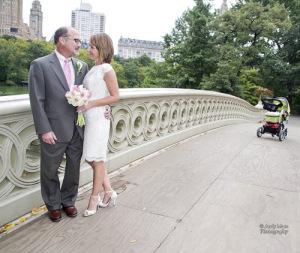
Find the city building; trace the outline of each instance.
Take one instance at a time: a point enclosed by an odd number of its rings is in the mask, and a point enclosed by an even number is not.
[[[34,32],[36,37],[42,39],[43,37],[42,31],[43,17],[42,9],[39,0],[34,0],[32,3],[32,7],[30,10],[30,19],[29,17],[30,23],[30,27]]]
[[[163,60],[162,55],[163,47],[163,43],[161,42],[142,40],[126,38],[121,37],[118,41],[118,56],[122,58],[128,59],[129,58],[137,58],[145,54],[146,55],[150,58],[158,62],[164,61]]]
[[[19,38],[28,39],[35,39],[36,37],[33,32],[27,24],[23,23],[23,0],[0,0],[0,36],[3,35],[7,35],[14,36]]]
[[[81,3],[80,8],[72,11],[72,18],[71,23],[72,27],[73,27],[80,32],[80,34],[83,44],[83,46],[87,46],[90,36],[101,32],[105,32],[105,15],[100,13],[93,13],[92,11],[92,7],[90,4],[86,3]]]

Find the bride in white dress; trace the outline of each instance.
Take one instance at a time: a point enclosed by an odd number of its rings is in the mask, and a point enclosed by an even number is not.
[[[117,196],[116,192],[112,190],[109,178],[107,175],[104,165],[106,158],[107,150],[107,146],[109,135],[110,121],[107,117],[107,111],[108,105],[117,102],[119,98],[119,91],[118,84],[115,72],[110,64],[114,53],[112,40],[106,33],[101,33],[96,35],[91,36],[88,52],[91,59],[95,60],[95,65],[88,73],[85,77],[83,84],[91,93],[91,96],[87,104],[78,108],[78,111],[84,112],[86,125],[85,125],[83,149],[83,157],[91,166],[93,170],[93,187],[88,206],[84,213],[84,216],[89,216],[95,214],[99,206],[102,207],[106,207],[111,203],[115,204]],[[100,198],[101,185],[103,187],[104,195],[103,199]]]

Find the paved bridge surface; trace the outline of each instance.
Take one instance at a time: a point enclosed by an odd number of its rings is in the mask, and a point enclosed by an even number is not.
[[[86,218],[82,214],[87,204],[89,191],[80,195],[77,204],[80,214],[75,218],[64,217],[59,223],[52,223],[45,215],[7,235],[0,240],[0,252],[22,252],[65,253],[72,252],[85,253],[100,252],[108,253],[113,252],[119,253],[132,252],[146,253],[150,252],[167,253],[185,252],[226,253],[267,253],[265,252],[278,253],[300,252],[300,173],[300,118],[290,118],[288,139],[280,143],[277,138],[266,135],[261,138],[256,138],[256,130],[260,124],[248,123],[224,127],[208,132],[172,146],[150,157],[123,171],[112,178],[114,187],[119,193],[117,207],[113,208],[100,209],[96,215]]]

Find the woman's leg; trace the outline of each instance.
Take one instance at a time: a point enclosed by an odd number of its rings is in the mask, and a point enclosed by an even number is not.
[[[92,166],[93,172],[93,186],[90,200],[88,206],[87,210],[93,210],[97,208],[98,200],[98,198],[95,198],[99,195],[101,188],[101,187],[104,182],[105,170],[103,161],[95,162],[95,161],[89,164]]]
[[[104,192],[103,202],[104,204],[108,202],[110,199],[113,191],[111,185],[110,180],[106,172],[105,172],[103,184],[102,184]]]
[[[112,191],[112,189],[109,177],[108,176],[106,171],[105,169],[105,173],[103,182],[102,186],[105,193],[106,192]]]

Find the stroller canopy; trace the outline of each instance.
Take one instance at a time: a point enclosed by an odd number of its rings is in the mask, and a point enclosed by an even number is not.
[[[283,97],[276,97],[272,98],[268,97],[263,97],[261,100],[263,105],[263,109],[273,112],[280,112],[283,110],[290,114],[290,107],[287,99]]]

